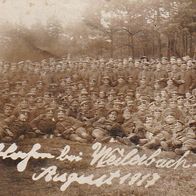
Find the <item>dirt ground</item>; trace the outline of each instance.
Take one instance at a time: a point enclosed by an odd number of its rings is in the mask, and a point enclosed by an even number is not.
[[[72,163],[65,161],[61,162],[57,160],[31,160],[24,172],[20,173],[17,171],[16,166],[17,162],[8,159],[6,160],[0,160],[0,196],[158,196],[196,196],[196,172],[194,167],[186,169],[179,168],[175,170],[173,169],[161,169],[151,165],[150,167],[138,166],[109,166],[101,168],[95,168],[89,164],[92,159],[91,155],[93,152],[91,144],[84,144],[74,143],[60,139],[48,139],[44,140],[36,139],[23,141],[20,145],[20,150],[27,152],[30,150],[33,144],[38,143],[42,145],[40,152],[48,152],[57,156],[60,150],[66,145],[70,145],[71,149],[70,154],[78,154],[81,150],[83,153],[83,161]],[[135,186],[131,186],[126,183],[121,185],[115,180],[112,185],[104,185],[99,187],[83,184],[74,183],[69,186],[68,189],[63,192],[60,191],[60,187],[62,183],[54,182],[46,182],[42,179],[38,181],[33,181],[31,176],[35,173],[41,173],[41,168],[46,168],[53,165],[56,165],[61,173],[70,173],[74,172],[87,175],[94,174],[95,176],[99,176],[120,170],[122,174],[142,172],[142,174],[153,173],[158,173],[161,178],[151,187],[145,189],[143,185],[139,187]],[[170,158],[177,159],[181,156],[176,156],[173,152],[162,152],[159,158]],[[127,153],[134,147],[131,147],[116,143],[109,143],[107,146],[124,148]],[[196,154],[190,154],[187,158],[189,164],[196,163]],[[153,151],[147,150],[145,151],[141,151],[140,154],[152,154]]]

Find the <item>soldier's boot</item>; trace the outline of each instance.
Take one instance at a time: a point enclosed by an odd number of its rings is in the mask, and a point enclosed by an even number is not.
[[[147,143],[148,141],[148,139],[140,139],[139,142],[140,145],[143,145]]]
[[[168,151],[169,150],[169,146],[168,145],[165,141],[161,141],[161,143],[160,143],[162,148],[164,151]]]
[[[176,154],[179,155],[183,155],[186,151],[181,148],[176,148],[175,151]]]
[[[8,143],[13,141],[13,138],[8,136],[4,137],[0,140],[3,142]]]
[[[124,138],[117,136],[116,139],[120,142],[126,145],[130,145],[128,146],[132,145],[132,144],[129,138],[123,137]]]

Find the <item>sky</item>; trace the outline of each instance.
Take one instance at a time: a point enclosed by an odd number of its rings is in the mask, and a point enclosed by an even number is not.
[[[45,24],[49,17],[50,18],[54,16],[62,22],[62,24],[66,25],[69,23],[74,22],[74,23],[80,20],[82,16],[85,11],[86,7],[90,1],[91,0],[0,0],[0,22],[6,22],[19,23],[23,24],[28,27],[29,27],[37,21],[39,21],[44,24]]]

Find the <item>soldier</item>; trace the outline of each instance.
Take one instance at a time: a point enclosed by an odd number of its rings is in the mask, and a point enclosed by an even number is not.
[[[118,115],[118,111],[113,109],[109,111],[108,114],[107,118],[103,117],[102,117],[95,122],[93,124],[94,130],[92,131],[92,135],[96,140],[97,141],[105,142],[110,140],[112,136],[113,137],[116,138],[117,136],[122,137],[126,135],[123,133],[121,128],[119,124],[117,123],[116,122]]]
[[[30,122],[30,125],[31,127],[38,136],[43,136],[43,138],[52,138],[54,133],[54,131],[56,127],[56,123],[54,117],[53,108],[47,108],[45,113],[41,114],[35,118]]]
[[[76,119],[78,115],[79,111],[79,104],[77,100],[76,99],[72,99],[74,100],[70,103],[70,106],[68,110],[68,116],[70,116]]]
[[[151,148],[155,148],[159,146],[161,146],[163,149],[164,150],[168,151],[171,147],[173,131],[177,120],[172,112],[168,112],[164,117],[164,121],[162,126],[159,130],[158,128],[157,134],[153,137],[152,138],[149,142],[144,145],[144,147]]]
[[[11,130],[12,135],[10,136],[10,140],[13,141],[18,141],[23,140],[26,135],[28,137],[33,134],[34,137],[36,135],[32,133],[34,132],[33,131],[29,124],[28,120],[28,116],[29,112],[27,109],[22,109],[18,112],[17,117],[10,125],[9,128],[10,132]]]
[[[104,84],[101,85],[99,90],[105,92],[109,92],[111,89],[111,81],[109,76],[108,75],[104,75],[106,76],[103,76],[102,83]]]
[[[77,120],[72,117],[70,117],[66,116],[64,112],[61,110],[59,110],[57,114],[57,121],[56,128],[54,132],[56,137],[62,137],[68,140],[84,143],[85,143],[89,142],[91,138],[90,135],[87,130],[83,127],[84,125],[85,124],[78,120]]]
[[[168,78],[168,74],[167,73],[165,69],[164,71],[164,67],[163,69],[161,63],[158,63],[156,66],[156,71],[154,73],[154,80],[157,81],[160,87],[161,88],[165,88],[167,84],[167,82],[166,84]]]
[[[5,103],[4,109],[2,114],[0,114],[0,140],[6,141],[10,141],[10,138],[9,137],[13,135],[9,129],[10,124],[14,121],[16,117],[13,115],[13,111],[15,107],[14,105],[7,103],[6,105]]]
[[[190,122],[188,127],[186,127],[180,135],[181,136],[177,135],[178,137],[174,138],[179,140],[175,141],[177,140],[174,141],[178,143],[174,143],[177,144],[179,148],[176,148],[175,150],[176,154],[182,155],[183,154],[188,150],[190,150],[194,152],[196,152],[196,132],[195,134],[196,130],[196,121],[191,121],[193,122]]]

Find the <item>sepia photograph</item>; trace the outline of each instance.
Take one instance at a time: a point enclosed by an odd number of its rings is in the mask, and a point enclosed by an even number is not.
[[[0,180],[0,196],[179,196],[196,196],[196,0],[0,0]]]

